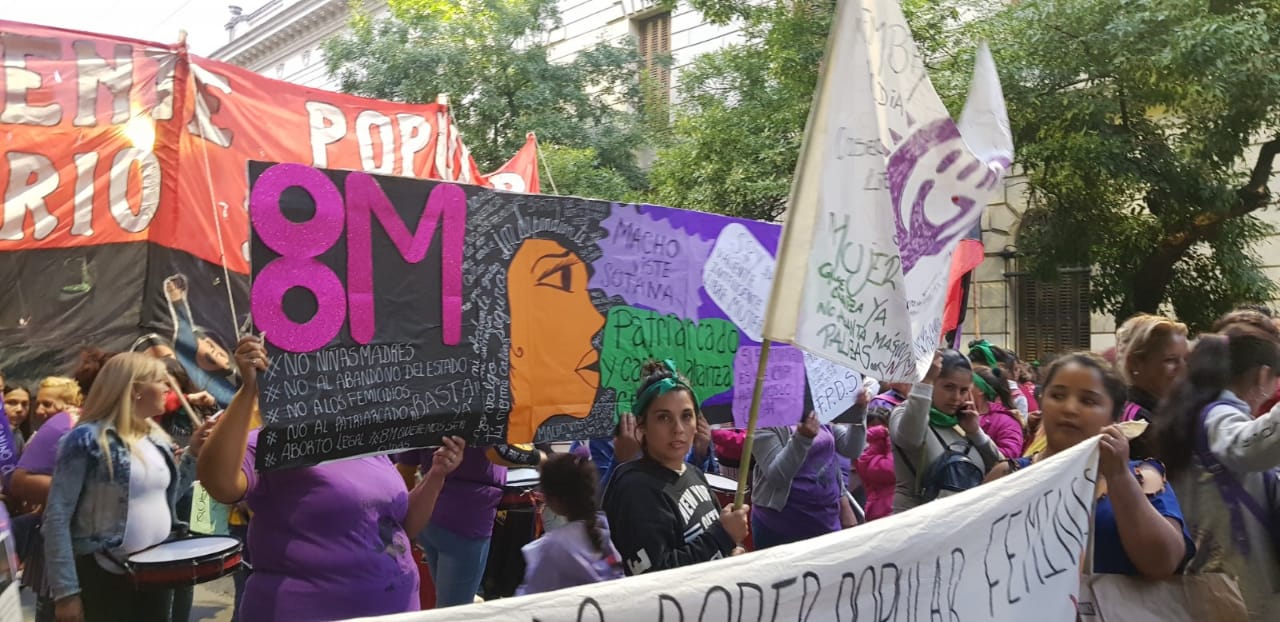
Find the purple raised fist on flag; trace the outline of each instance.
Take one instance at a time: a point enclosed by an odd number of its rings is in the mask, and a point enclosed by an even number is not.
[[[992,162],[993,166],[979,159],[968,149],[955,123],[950,118],[944,118],[920,127],[896,147],[887,164],[887,179],[896,222],[896,232],[904,273],[909,273],[922,257],[939,253],[949,244],[970,229],[986,195],[996,188],[1009,164],[1007,160]]]

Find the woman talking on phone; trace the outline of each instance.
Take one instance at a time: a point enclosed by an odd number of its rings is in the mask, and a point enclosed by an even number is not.
[[[981,430],[980,417],[972,401],[970,390],[974,382],[972,366],[968,358],[958,351],[946,349],[936,353],[932,365],[922,382],[914,384],[906,401],[892,412],[889,423],[890,435],[894,445],[896,485],[893,513],[906,511],[935,499],[981,485],[987,472],[1004,459],[996,444]]]

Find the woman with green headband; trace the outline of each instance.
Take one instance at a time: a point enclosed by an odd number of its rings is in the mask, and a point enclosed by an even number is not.
[[[1017,411],[1013,408],[1011,391],[999,380],[989,367],[975,365],[973,371],[974,382],[971,392],[975,408],[980,415],[980,428],[993,440],[1005,458],[1014,458],[1022,455],[1025,442],[1024,424]]]
[[[969,342],[969,358],[972,363],[990,367],[1001,383],[1006,384],[1010,390],[1011,402],[1011,407],[1022,413],[1029,412],[1029,401],[1022,393],[1017,383],[1015,371],[1019,361],[1017,355],[1012,351],[992,345],[986,339]]]
[[[677,373],[673,362],[647,364],[633,403],[633,410],[641,438],[643,457],[616,467],[604,495],[603,505],[616,547],[623,558],[625,571],[630,575],[685,566],[721,558],[736,553],[748,532],[748,508],[718,508],[702,470],[685,462],[696,433],[700,411],[699,400],[689,383]]]
[[[897,481],[894,500],[894,513],[906,511],[934,499],[980,485],[985,473],[1003,460],[1000,450],[981,428],[979,414],[975,409],[970,391],[974,379],[970,361],[957,350],[940,350],[923,380],[913,386],[906,402],[894,410],[890,417],[889,428],[895,451],[895,473]]]

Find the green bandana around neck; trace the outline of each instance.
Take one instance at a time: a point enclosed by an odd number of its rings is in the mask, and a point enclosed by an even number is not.
[[[929,414],[930,425],[937,427],[954,427],[958,425],[959,421],[957,416],[947,414],[931,406]]]
[[[690,394],[696,411],[700,408],[698,397],[692,386],[680,378],[675,363],[671,359],[667,359],[662,362],[664,367],[671,372],[672,376],[664,378],[652,384],[643,391],[637,394],[632,403],[632,414],[637,417],[641,416],[654,399],[673,390],[682,389],[687,390]]]

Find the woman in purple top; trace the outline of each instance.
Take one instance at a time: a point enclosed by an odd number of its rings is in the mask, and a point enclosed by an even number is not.
[[[32,418],[39,427],[29,440],[15,468],[4,483],[8,493],[33,510],[33,515],[41,515],[50,491],[59,442],[75,424],[83,398],[80,386],[74,379],[62,377],[49,377],[42,380],[37,391]],[[41,622],[54,619],[53,603],[45,578],[42,549],[43,543],[38,529],[40,518],[36,518],[34,523],[19,529],[32,529],[26,549],[22,552],[26,566],[22,581],[37,597],[36,619]]]
[[[496,464],[489,459],[485,448],[466,448],[460,466],[445,479],[438,504],[441,510],[433,514],[428,525],[416,535],[423,548],[436,590],[436,607],[440,608],[473,603],[484,576],[497,510],[507,479],[507,468]],[[396,460],[403,470],[431,464],[434,450],[424,449],[402,453]]]
[[[854,459],[861,454],[866,441],[866,429],[863,421],[869,396],[863,391],[854,410],[857,422],[851,426],[821,426],[815,414],[810,413],[800,426],[767,428],[759,431],[752,452],[754,458],[751,527],[755,549],[762,549],[827,534],[841,529],[841,498],[845,493],[843,468],[838,456]]]
[[[247,622],[278,620],[333,620],[407,612],[419,610],[419,577],[407,533],[420,530],[429,520],[446,475],[460,463],[464,442],[454,437],[447,438],[422,483],[407,492],[390,460],[384,456],[356,458],[324,465],[258,473],[253,466],[258,432],[249,430],[257,393],[257,373],[268,369],[266,350],[259,338],[244,337],[234,354],[244,383],[213,430],[198,461],[198,477],[212,498],[226,504],[246,501],[253,514],[247,544],[252,553],[255,568],[247,583],[238,619]]]

